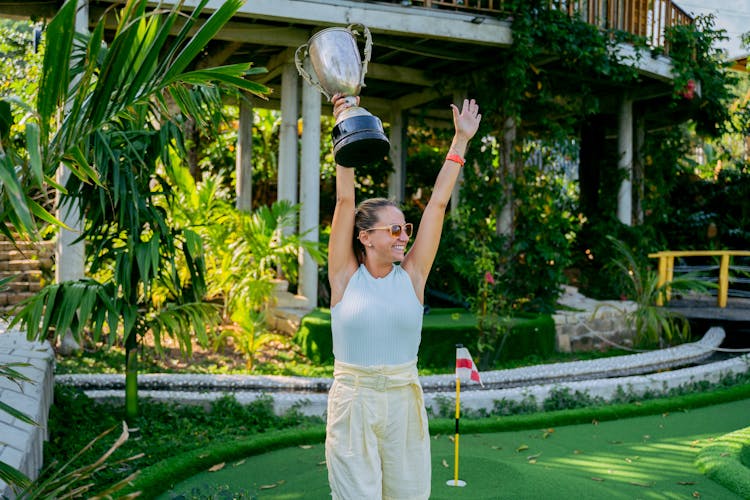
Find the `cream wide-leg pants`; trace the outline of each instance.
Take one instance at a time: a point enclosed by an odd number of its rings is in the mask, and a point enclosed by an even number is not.
[[[325,447],[329,481],[334,500],[407,500],[428,499],[430,494],[431,474],[430,442],[422,389],[419,383],[415,360],[406,364],[365,367],[335,361],[333,384],[328,394],[327,431]]]

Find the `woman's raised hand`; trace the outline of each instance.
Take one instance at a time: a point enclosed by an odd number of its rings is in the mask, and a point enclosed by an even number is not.
[[[358,95],[353,99],[356,99],[356,104],[352,104],[353,98],[345,96],[339,93],[332,95],[331,101],[333,105],[333,114],[334,118],[338,118],[339,114],[345,109],[359,104],[360,100]]]
[[[481,119],[481,114],[479,114],[479,107],[474,99],[464,99],[461,111],[455,105],[451,104],[453,115],[455,131],[456,135],[461,137],[467,141],[475,135],[478,129]]]

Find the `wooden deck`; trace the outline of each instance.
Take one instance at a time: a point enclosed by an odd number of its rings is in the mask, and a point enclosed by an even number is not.
[[[605,30],[621,30],[645,38],[652,47],[665,47],[664,30],[674,26],[692,24],[693,20],[692,16],[675,4],[673,0],[547,0],[549,8],[566,12],[569,16],[574,17]],[[507,17],[512,15],[512,1],[502,0],[384,0],[403,5],[446,10],[492,16]]]
[[[746,322],[750,323],[750,299],[729,297],[727,301],[726,307],[718,307],[715,296],[706,295],[706,297],[685,299],[673,298],[666,307],[671,311],[681,315],[689,319],[712,320],[738,322]]]

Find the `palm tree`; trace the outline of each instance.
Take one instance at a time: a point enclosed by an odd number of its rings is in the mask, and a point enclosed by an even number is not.
[[[137,347],[144,334],[151,331],[159,347],[162,334],[172,335],[189,352],[193,333],[205,341],[206,327],[219,318],[213,307],[200,301],[205,291],[202,245],[199,235],[188,228],[170,228],[160,200],[172,195],[158,167],[169,161],[169,149],[182,145],[178,117],[170,115],[170,104],[176,103],[183,115],[205,122],[202,113],[220,101],[218,86],[232,87],[260,96],[269,90],[243,77],[262,71],[250,68],[249,63],[190,71],[195,59],[243,2],[239,0],[226,0],[203,24],[198,19],[208,0],[202,0],[187,18],[177,8],[147,10],[147,0],[128,0],[122,7],[114,36],[105,44],[103,19],[88,36],[73,35],[76,0],[68,0],[48,26],[45,57],[37,102],[27,126],[28,169],[38,178],[49,180],[61,163],[74,173],[63,188],[62,204],[78,201],[85,224],[82,236],[88,243],[89,278],[50,285],[24,303],[12,322],[24,325],[30,338],[46,339],[51,331],[58,336],[69,330],[79,340],[84,329],[90,329],[95,340],[105,339],[109,345],[122,338],[126,347],[126,417],[130,423],[137,415]],[[175,261],[186,262],[188,273],[180,273]],[[30,215],[21,222],[34,223]],[[21,207],[16,212],[26,216]]]

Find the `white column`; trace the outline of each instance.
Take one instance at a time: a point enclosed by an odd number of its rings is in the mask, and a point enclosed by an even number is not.
[[[300,201],[301,205],[299,229],[303,239],[318,242],[320,182],[321,95],[319,91],[308,85],[304,85],[302,93],[302,109],[303,127],[300,170]],[[299,275],[300,281],[297,294],[304,295],[308,300],[308,304],[314,307],[317,303],[318,283],[318,265],[308,252],[301,251],[299,261]],[[308,59],[306,69],[311,72]]]
[[[293,64],[289,63],[284,66],[282,74],[281,107],[281,121],[277,188],[277,200],[289,200],[293,204],[297,203],[298,161],[298,123],[299,107],[298,103],[299,97],[299,77],[296,68]]]
[[[73,281],[84,277],[85,261],[85,245],[83,241],[73,243],[80,235],[83,229],[83,223],[79,203],[73,199],[67,198],[65,206],[60,206],[58,197],[57,218],[70,228],[69,230],[60,227],[56,243],[56,257],[55,276],[56,282]],[[89,7],[87,0],[78,0],[75,29],[77,33],[88,33]],[[71,174],[67,168],[62,165],[58,169],[56,177],[59,184],[65,186]]]
[[[236,209],[249,212],[252,210],[252,131],[254,115],[252,105],[249,94],[245,94],[240,97],[239,108],[239,121],[237,139],[237,146],[235,172],[236,174]]]
[[[633,159],[633,101],[625,95],[620,106],[618,129],[618,150],[619,156],[618,165],[618,169],[625,172],[625,177],[621,183],[619,188],[617,200],[617,214],[618,218],[623,224],[632,225],[632,187],[633,167],[632,163]]]
[[[57,199],[57,218],[71,229],[59,228],[55,250],[55,279],[58,284],[67,281],[76,281],[83,278],[85,274],[85,241],[75,241],[83,231],[84,223],[78,201],[72,198],[67,198],[64,206],[60,206],[60,196],[58,192]],[[78,0],[78,6],[76,16],[75,31],[79,33],[88,33],[89,5],[87,0]],[[80,350],[80,345],[73,336],[72,332],[68,329],[60,339],[57,351],[64,355]],[[71,174],[70,170],[61,164],[56,172],[56,180],[59,185],[65,186]]]
[[[394,106],[391,111],[391,119],[389,136],[390,148],[390,156],[393,166],[393,172],[389,175],[388,182],[388,196],[398,204],[403,202],[405,195],[405,163],[406,157],[404,143],[404,132],[405,126],[403,112],[401,108]]]

